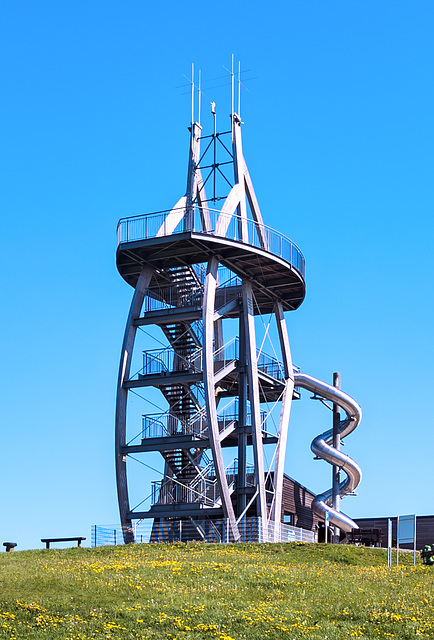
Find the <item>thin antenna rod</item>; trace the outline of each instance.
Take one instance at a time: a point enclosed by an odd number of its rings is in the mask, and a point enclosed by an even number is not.
[[[241,119],[241,106],[240,108],[241,100],[241,73],[240,60],[238,63],[238,114],[240,117]]]
[[[202,102],[202,97],[201,84],[202,76],[202,72],[199,68],[199,128],[200,126],[200,109]]]
[[[215,102],[211,102],[211,108],[214,120],[214,125],[213,148],[213,202],[215,202],[216,196],[215,198],[216,188],[216,170],[217,166],[216,161],[217,157],[216,142],[217,133],[216,118]]]
[[[191,123],[193,126],[194,122],[194,63],[192,63],[192,69],[191,88]]]
[[[231,114],[235,113],[234,112],[234,54],[232,54],[232,55],[231,77],[232,95],[231,110]]]
[[[201,70],[199,70],[198,90],[198,123],[200,127],[201,115]]]

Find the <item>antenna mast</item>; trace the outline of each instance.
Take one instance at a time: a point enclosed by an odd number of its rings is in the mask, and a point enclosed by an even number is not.
[[[195,88],[194,81],[194,63],[192,63],[192,68],[191,87],[191,122],[192,126],[194,122],[194,86]]]
[[[240,107],[241,99],[241,70],[240,66],[241,64],[239,60],[238,65],[238,114],[240,117],[241,119],[241,105]]]
[[[199,70],[198,90],[198,123],[200,127],[201,119],[201,70]]]
[[[232,54],[231,75],[231,117],[233,116],[234,110],[234,54]]]

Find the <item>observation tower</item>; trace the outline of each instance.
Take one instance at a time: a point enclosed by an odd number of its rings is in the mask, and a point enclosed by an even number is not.
[[[240,116],[233,109],[228,130],[218,133],[213,102],[214,131],[207,135],[192,117],[186,194],[169,210],[121,219],[118,226],[117,269],[134,291],[123,340],[119,371],[116,412],[116,470],[119,507],[125,542],[134,542],[134,524],[151,517],[155,526],[184,527],[192,539],[207,539],[224,524],[227,540],[239,541],[247,518],[257,517],[261,540],[279,540],[286,442],[292,399],[299,396],[298,387],[305,387],[343,407],[348,415],[340,430],[349,433],[358,424],[357,405],[341,391],[294,370],[284,312],[296,311],[305,297],[305,263],[301,251],[289,238],[265,225],[243,153]],[[323,433],[316,445],[315,454],[345,469],[347,476],[340,493],[352,492],[360,479],[355,462],[331,446]],[[331,493],[316,497],[315,510],[346,529],[357,525],[331,507]],[[130,475],[129,460],[161,473],[149,488],[136,471]],[[145,328],[156,336],[158,348],[149,343],[141,355],[135,352],[138,330]],[[144,398],[144,415],[130,425],[129,405],[131,394]],[[136,505],[130,504],[131,489],[140,497]],[[137,373],[132,368],[133,357],[141,359]],[[270,335],[276,342],[266,349]]]

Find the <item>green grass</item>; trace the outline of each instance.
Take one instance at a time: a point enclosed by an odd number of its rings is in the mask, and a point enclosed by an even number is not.
[[[402,554],[403,566],[387,568],[385,550],[294,543],[221,545],[191,543],[170,545],[144,545],[2,553],[0,557],[0,639],[36,639],[49,638],[67,640],[147,638],[173,640],[205,638],[223,640],[295,639],[302,638],[326,639],[363,638],[434,638],[434,568],[417,565],[414,569],[411,554]]]

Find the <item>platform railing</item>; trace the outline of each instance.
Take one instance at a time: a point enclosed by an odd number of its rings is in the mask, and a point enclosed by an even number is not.
[[[259,225],[251,219],[243,220],[239,215],[223,213],[219,210],[209,209],[210,230],[203,231],[199,207],[195,207],[187,216],[185,208],[169,210],[120,219],[117,230],[118,246],[122,244],[142,240],[158,238],[194,231],[206,235],[212,235],[256,247],[264,250],[283,259],[294,267],[304,278],[305,272],[305,263],[303,255],[299,248],[286,236],[265,225]]]
[[[199,411],[198,413],[188,420],[182,421],[178,418],[170,413],[156,414],[150,414],[142,416],[142,431],[141,435],[142,439],[166,437],[184,435],[193,435],[199,437],[205,437],[206,425],[206,417]]]
[[[142,416],[142,427],[141,436],[142,440],[174,436],[191,435],[200,438],[208,438],[208,425],[205,407],[196,413],[188,420],[182,421],[177,417],[169,413],[148,414]],[[234,401],[219,413],[217,420],[220,434],[238,422],[238,403]],[[262,430],[265,434],[268,415],[267,412],[261,409],[260,413]],[[250,410],[247,411],[247,424],[250,424],[251,420]]]
[[[150,288],[147,292],[144,303],[143,312],[154,311],[166,309],[185,307],[201,307],[203,298],[203,293],[201,287],[192,288],[192,290],[181,294],[178,286],[173,285],[171,286],[154,288]]]
[[[142,428],[141,439],[156,438],[183,435],[192,435],[200,438],[204,438],[208,437],[208,426],[205,406],[186,420],[182,421],[177,417],[169,413],[148,414],[142,416]],[[219,431],[222,432],[231,425],[238,420],[238,407],[234,400],[230,404],[218,413],[218,421]],[[266,416],[266,412],[261,410],[261,418],[265,424]]]
[[[151,485],[151,505],[160,505],[186,503],[201,503],[213,506],[218,498],[216,494],[217,488],[215,482],[209,480],[205,478],[201,478],[201,480],[194,486],[185,485],[176,481],[154,481]]]
[[[170,414],[152,414],[148,415],[142,416],[142,433],[141,435],[142,439],[147,439],[159,437],[166,437],[170,435],[169,422],[171,418]]]
[[[195,503],[199,502],[211,506],[215,504],[219,496],[218,486],[216,480],[213,461],[206,460],[207,464],[203,467],[195,478],[187,484],[173,478],[165,478],[151,483],[151,504]]]
[[[172,347],[168,347],[163,349],[156,349],[148,350],[143,352],[143,367],[138,376],[155,375],[159,375],[163,373],[178,372],[189,372],[198,373],[202,371],[202,347],[198,348],[191,354],[184,357],[174,351]],[[177,357],[175,360],[175,354]]]
[[[171,478],[151,482],[151,504],[193,503],[198,502],[213,506],[219,501],[220,493],[214,466],[214,462],[210,461],[190,483],[186,484],[175,479]],[[230,489],[234,489],[236,485],[238,470],[238,462],[236,458],[225,470],[228,485]],[[253,465],[247,465],[247,475],[253,483],[254,471]]]
[[[231,482],[236,482],[238,475],[238,458],[235,458],[231,464],[226,468],[226,475],[228,479],[228,483]],[[255,473],[255,469],[254,464],[250,463],[246,463],[246,482],[247,486],[254,486]]]
[[[280,380],[284,380],[284,375],[283,364],[279,360],[272,356],[266,353],[262,352],[257,352],[257,366],[259,370],[275,379]]]
[[[173,348],[169,346],[163,349],[156,349],[148,350],[143,352],[143,367],[139,374],[140,376],[151,375],[158,375],[164,373],[187,371],[199,374],[202,370],[203,351],[202,347],[198,347],[193,353],[183,356],[175,352]],[[237,361],[239,357],[239,336],[233,338],[227,343],[214,352],[215,372],[219,371],[232,362]],[[282,381],[284,377],[283,365],[278,359],[262,351],[257,350],[257,362],[258,370],[278,380]]]
[[[143,308],[143,312],[155,311],[167,309],[190,307],[201,307],[203,303],[203,285],[192,287],[190,291],[181,290],[180,283],[173,283],[172,285],[164,287],[153,287],[148,289]],[[218,272],[218,279],[219,285],[216,290],[216,309],[220,308],[233,299],[241,296],[241,279],[226,268],[220,265]]]

